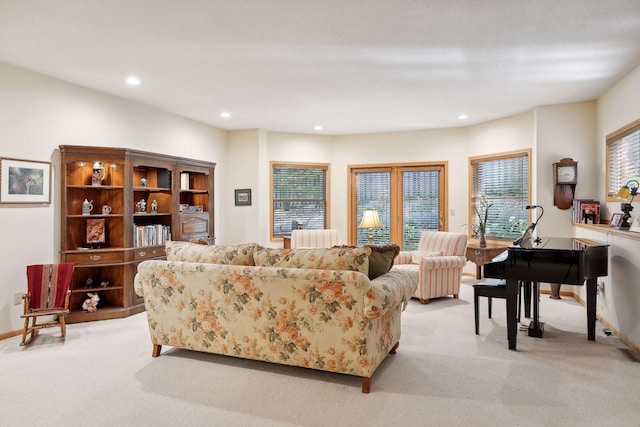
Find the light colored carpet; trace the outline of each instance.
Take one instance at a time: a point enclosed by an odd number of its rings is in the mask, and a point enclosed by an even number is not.
[[[377,426],[402,425],[443,426],[447,425],[600,426],[640,425],[640,363],[618,338],[604,335],[598,322],[596,342],[586,340],[586,311],[579,303],[566,297],[558,301],[541,296],[541,320],[546,323],[544,339],[528,337],[525,332],[518,332],[518,351],[507,350],[504,300],[494,300],[494,319],[487,319],[486,298],[481,298],[480,336],[474,335],[472,278],[464,277],[460,299],[440,298],[424,306],[414,299],[403,315],[403,334],[397,354],[388,357],[372,378],[371,394],[362,394],[360,378],[163,347],[163,354],[154,360],[144,313],[124,319],[69,325],[65,343],[58,339],[59,329],[44,330],[29,348],[19,347],[19,336],[0,341],[0,426],[167,426],[171,425],[258,426]]]

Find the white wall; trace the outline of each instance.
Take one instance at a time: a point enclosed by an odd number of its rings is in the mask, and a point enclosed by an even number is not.
[[[533,201],[544,208],[544,215],[537,227],[537,234],[541,236],[569,237],[573,236],[572,224],[572,209],[562,210],[553,205],[553,163],[568,157],[578,162],[578,182],[576,189],[575,198],[590,198],[604,201],[602,195],[598,193],[597,152],[596,138],[597,105],[595,101],[577,103],[537,107],[536,112],[536,181],[539,191]]]
[[[219,183],[217,177],[224,173],[224,165],[219,164],[225,153],[225,132],[214,128],[149,107],[86,89],[19,68],[0,63],[0,157],[52,162],[52,203],[48,205],[0,205],[0,284],[0,335],[21,328],[22,305],[13,305],[13,293],[26,291],[26,264],[59,262],[61,222],[60,213],[60,162],[59,145],[109,146],[131,148],[217,162],[215,206],[221,204],[218,197]],[[220,224],[216,220],[216,230],[220,230]]]
[[[618,331],[625,340],[636,348],[640,348],[640,282],[640,258],[638,234],[630,232],[630,238],[624,235],[593,231],[576,228],[576,235],[610,243],[610,261],[609,275],[600,280],[606,284],[604,290],[598,297],[597,313],[610,323],[611,327]],[[597,158],[594,172],[597,181],[599,197],[604,200],[606,193],[605,181],[606,177],[606,135],[627,125],[640,117],[640,67],[637,67],[609,90],[598,101],[597,130]],[[620,201],[610,201],[607,205],[608,220],[612,212],[619,212]],[[633,219],[640,214],[640,204],[637,198],[634,204]],[[586,300],[585,289],[577,288],[580,296]]]

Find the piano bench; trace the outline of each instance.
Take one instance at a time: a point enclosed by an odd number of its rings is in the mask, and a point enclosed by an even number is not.
[[[475,325],[475,332],[477,336],[479,333],[479,297],[483,296],[488,298],[488,317],[491,318],[492,314],[492,298],[499,298],[506,299],[506,280],[486,278],[477,282],[473,285],[474,289],[474,303]]]

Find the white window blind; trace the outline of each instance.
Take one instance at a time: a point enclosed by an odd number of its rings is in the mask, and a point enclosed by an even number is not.
[[[472,174],[472,197],[470,209],[471,223],[476,227],[479,223],[479,219],[475,209],[479,209],[482,215],[481,201],[486,199],[486,205],[492,205],[489,210],[486,236],[496,238],[518,238],[527,227],[528,215],[525,208],[529,199],[529,164],[527,152],[508,157],[485,158],[478,160],[471,160]]]
[[[640,124],[632,127],[627,131],[614,136],[607,140],[608,173],[607,184],[607,194],[612,197],[616,194],[618,190],[630,180],[636,180],[640,181]]]
[[[371,230],[376,244],[387,244],[390,240],[390,204],[391,182],[391,172],[388,170],[377,172],[361,172],[357,173],[356,183],[357,187],[356,196],[356,228],[362,218],[365,209],[376,209],[383,227]],[[361,229],[357,228],[357,246],[362,246],[368,243],[369,229]]]
[[[328,165],[281,165],[273,164],[272,169],[272,212],[273,236],[286,235],[290,234],[292,230],[302,226],[308,229],[322,229],[327,227],[327,181]]]
[[[439,214],[440,194],[440,180],[439,171],[435,170],[423,170],[419,171],[403,171],[402,175],[403,187],[403,246],[404,250],[414,250],[418,248],[419,239],[424,231],[438,231],[440,222]]]

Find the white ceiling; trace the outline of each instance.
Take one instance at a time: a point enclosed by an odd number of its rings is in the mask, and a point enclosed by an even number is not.
[[[527,111],[535,106],[595,99],[640,63],[640,0],[169,0],[0,0],[0,61],[37,71],[63,80],[147,104],[226,129],[260,128],[275,131],[314,133],[313,126],[322,124],[327,135],[463,126]],[[133,73],[143,81],[139,87],[125,86],[123,79]],[[219,116],[224,110],[233,115],[227,120]],[[464,122],[457,118],[462,112],[470,117]]]

